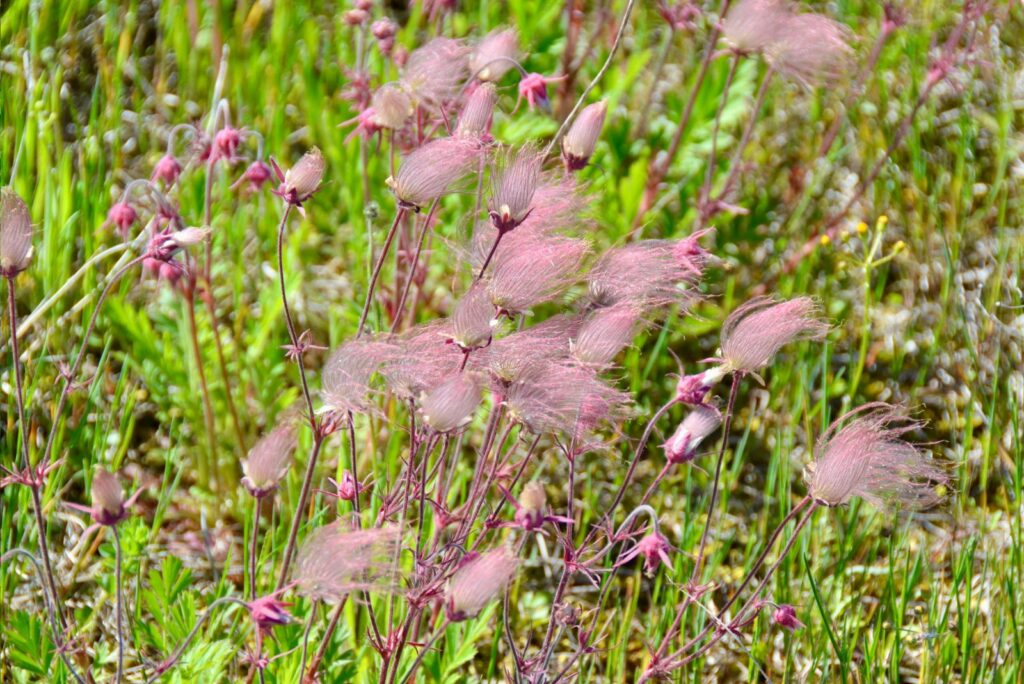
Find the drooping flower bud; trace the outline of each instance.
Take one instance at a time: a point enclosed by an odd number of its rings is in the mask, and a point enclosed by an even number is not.
[[[182,168],[179,162],[173,155],[168,153],[163,156],[155,165],[151,178],[154,181],[158,180],[169,186],[174,184],[182,172]]]
[[[447,618],[454,622],[462,621],[474,617],[503,591],[515,575],[518,563],[510,551],[503,547],[481,554],[471,554],[466,556],[451,578],[446,594],[445,610]]]
[[[721,413],[714,407],[707,404],[697,404],[679,425],[676,430],[663,446],[666,454],[666,458],[670,463],[679,464],[691,461],[694,457],[697,449],[702,442],[716,430],[722,421]]]
[[[127,239],[131,228],[137,219],[137,212],[131,205],[126,202],[119,202],[112,205],[108,212],[107,218],[107,222],[115,226],[122,238]]]
[[[292,604],[279,600],[274,594],[251,600],[246,606],[254,622],[259,630],[266,634],[273,626],[289,624],[294,619],[287,610]]]
[[[772,624],[792,632],[805,626],[798,618],[795,609],[792,605],[780,605],[773,611],[771,619]]]
[[[398,29],[397,24],[391,19],[387,17],[374,21],[371,27],[371,32],[376,40],[381,53],[386,56],[390,55],[393,49],[396,35]]]
[[[226,126],[217,132],[214,137],[214,143],[218,157],[226,159],[230,162],[234,160],[242,138],[241,131],[230,126]]]
[[[470,73],[482,82],[498,82],[515,65],[519,58],[518,37],[515,29],[493,30],[479,42],[470,57],[469,66]]]
[[[520,98],[526,100],[529,108],[539,107],[542,111],[550,112],[550,101],[548,96],[547,83],[552,80],[559,80],[548,78],[539,73],[532,72],[521,79],[518,85],[518,94]]]
[[[116,476],[104,469],[98,469],[94,475],[91,488],[92,508],[91,513],[95,522],[108,526],[115,525],[126,517],[122,487]]]
[[[644,557],[644,568],[645,574],[651,575],[660,564],[671,565],[671,561],[668,555],[668,551],[673,550],[666,538],[659,532],[655,530],[640,539],[632,549],[621,556],[619,560],[615,563],[615,567],[619,567],[639,556]]]
[[[243,465],[244,476],[242,482],[251,495],[257,498],[263,498],[276,490],[281,480],[285,475],[290,465],[292,454],[296,445],[294,428],[288,423],[274,429],[253,447]]]
[[[233,190],[246,182],[252,191],[258,191],[271,177],[273,172],[267,164],[262,161],[258,160],[251,163],[243,174],[232,186]]]
[[[32,252],[32,231],[30,213],[26,204],[11,188],[5,187],[0,192],[0,273],[3,277],[12,278],[27,268],[31,260]]]
[[[585,167],[593,154],[602,129],[606,114],[607,102],[602,100],[584,108],[570,127],[562,142],[563,161],[568,171],[572,172],[577,171]]]
[[[543,485],[539,482],[534,481],[527,484],[523,489],[519,497],[517,510],[515,516],[515,522],[526,531],[536,530],[544,525],[547,506],[546,492]]]
[[[284,174],[282,186],[277,192],[288,203],[298,205],[310,198],[319,188],[325,172],[326,164],[324,157],[318,147],[313,147],[303,155],[299,161]]]

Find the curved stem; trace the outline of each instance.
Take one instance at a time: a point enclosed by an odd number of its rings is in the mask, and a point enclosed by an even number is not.
[[[375,264],[368,287],[366,297],[359,321],[356,337],[361,337],[364,330],[367,318],[373,299],[373,295],[389,250],[401,221],[404,217],[407,210],[400,205],[396,210],[394,219],[386,237],[385,242]]]
[[[287,222],[293,207],[292,203],[288,203],[278,228],[277,241],[278,278],[285,319],[291,345],[297,350],[296,359],[300,372],[301,385],[308,413],[309,420],[314,431],[317,432],[315,412],[306,376],[303,354],[299,344],[299,338],[295,328],[293,316],[287,298],[283,259],[284,237]]]
[[[299,682],[301,683],[305,671],[308,654],[308,647],[311,630],[316,617],[316,613],[319,606],[319,601],[314,599],[310,608],[310,616],[304,631],[302,643],[301,660],[299,671]]]
[[[406,302],[424,246],[430,227],[432,221],[438,206],[439,200],[435,199],[432,204],[421,229],[418,238],[417,246],[413,260],[410,265],[405,283],[398,303],[395,311],[390,333],[394,334],[397,330],[401,322]]]
[[[288,576],[288,571],[293,558],[299,530],[304,516],[303,512],[307,504],[312,487],[312,481],[323,440],[320,431],[315,431],[313,437],[313,445],[304,478],[299,500],[295,510],[276,588],[277,592],[284,587]]]
[[[160,666],[157,673],[146,680],[146,684],[153,684],[158,681],[176,664],[204,624],[211,615],[214,609],[225,604],[234,604],[248,609],[246,602],[238,598],[230,596],[226,596],[215,600],[199,618],[193,628],[182,642]]]

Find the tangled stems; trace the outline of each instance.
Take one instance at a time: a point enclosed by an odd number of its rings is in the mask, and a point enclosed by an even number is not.
[[[54,642],[57,651],[68,670],[79,684],[85,684],[85,681],[72,664],[68,656],[66,645],[63,640],[61,630],[58,626],[56,618],[56,612],[47,590],[44,572],[37,558],[28,551],[17,546],[0,556],[0,565],[4,565],[16,556],[20,555],[31,562],[36,573],[50,620],[49,620]]]
[[[169,657],[160,664],[155,674],[146,680],[146,684],[154,684],[161,679],[164,674],[174,667],[202,627],[212,614],[214,609],[222,605],[233,604],[247,609],[247,604],[239,598],[231,596],[224,596],[211,603],[206,610],[199,618],[190,632]]]
[[[365,302],[361,313],[356,335],[357,339],[363,334],[370,307],[372,306],[373,297],[384,263],[400,224],[408,210],[400,203],[396,210],[394,219],[388,232],[381,253],[376,261],[367,291]]]

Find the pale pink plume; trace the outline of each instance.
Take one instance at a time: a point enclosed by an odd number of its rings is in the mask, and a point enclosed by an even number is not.
[[[391,562],[401,540],[397,528],[378,528],[363,530],[353,530],[339,520],[312,531],[297,554],[293,575],[299,593],[313,600],[337,602],[355,590],[390,590],[395,587],[397,578],[391,577]]]
[[[286,195],[300,202],[310,197],[320,187],[326,168],[326,162],[319,148],[313,147],[303,155],[298,162],[285,173],[282,191]]]
[[[722,421],[722,416],[718,409],[707,404],[696,404],[662,447],[669,462],[675,464],[685,463],[693,460],[697,449],[702,442],[717,430]]]
[[[541,303],[555,298],[578,279],[580,268],[589,248],[585,241],[566,238],[555,237],[537,239],[528,248],[508,255],[493,264],[486,284],[494,304],[503,311],[514,313],[523,312]]]
[[[457,345],[450,343],[451,331],[446,322],[434,321],[411,329],[391,340],[391,354],[379,370],[388,390],[404,400],[415,400],[423,393],[437,386],[446,378],[458,371],[463,361],[463,354]]]
[[[412,97],[403,83],[384,83],[374,93],[371,103],[371,107],[373,111],[373,121],[380,127],[394,130],[401,129],[413,114],[414,108]]]
[[[498,82],[511,69],[517,64],[520,58],[517,32],[513,29],[497,29],[486,35],[474,48],[470,56],[469,65],[470,75],[475,77],[481,81]]]
[[[445,609],[448,619],[452,621],[461,621],[474,617],[493,600],[497,598],[514,577],[519,563],[513,553],[504,547],[480,554],[467,555],[450,579],[446,593]]]
[[[495,339],[491,345],[473,355],[470,360],[470,365],[482,368],[489,372],[499,386],[506,385],[518,379],[527,368],[543,361],[558,359],[568,360],[570,341],[578,332],[581,321],[579,316],[556,315],[540,323],[502,338]]]
[[[941,500],[937,488],[950,482],[945,470],[926,456],[918,446],[902,439],[905,434],[923,427],[921,423],[909,418],[903,408],[879,402],[864,405],[838,418],[819,439],[815,449],[815,460],[807,466],[804,476],[809,488],[809,495],[822,504],[829,506],[842,505],[859,496],[878,508],[902,507],[913,509],[929,507]]]
[[[630,344],[641,326],[641,310],[630,302],[623,302],[607,307],[599,308],[588,315],[571,345],[572,356],[582,363],[600,367],[608,366],[622,350]]]
[[[122,519],[125,513],[123,489],[117,476],[104,469],[97,469],[92,479],[91,490],[92,511],[94,519],[101,524],[111,524]]]
[[[468,50],[462,42],[454,39],[438,37],[410,53],[403,72],[402,79],[416,99],[421,105],[437,108],[455,96],[468,74]]]
[[[744,54],[759,53],[773,45],[784,33],[786,26],[792,15],[792,6],[790,0],[742,0],[731,7],[722,23],[722,31],[725,41],[732,49]]]
[[[324,367],[321,375],[324,403],[327,410],[341,414],[366,412],[370,408],[371,378],[383,363],[392,359],[395,351],[393,347],[385,343],[369,338],[362,338],[346,342],[333,352]]]
[[[5,186],[0,192],[0,276],[11,278],[25,270],[29,265],[33,251],[31,217],[27,206],[14,190]]]
[[[800,297],[780,302],[770,297],[755,297],[734,310],[727,318],[721,329],[721,348],[724,368],[729,371],[755,372],[769,365],[778,351],[785,345],[798,340],[821,340],[827,333],[830,327],[820,317],[819,307],[814,300],[808,297]]]
[[[468,424],[471,420],[482,399],[481,393],[482,389],[481,383],[474,372],[464,371],[453,375],[423,395],[420,400],[420,410],[424,423],[436,433],[449,433]]]
[[[493,175],[494,181],[490,201],[490,219],[499,232],[506,232],[519,226],[531,212],[533,198],[541,178],[541,170],[544,159],[542,152],[534,146],[529,144],[506,152],[500,159]]]
[[[456,137],[433,140],[416,149],[406,156],[396,174],[386,180],[401,206],[412,209],[419,209],[445,194],[454,183],[476,168],[480,151],[468,140]]]
[[[459,116],[455,131],[455,136],[477,140],[485,139],[490,133],[494,109],[497,99],[497,92],[494,84],[486,83],[475,88],[468,97]]]
[[[832,83],[841,77],[848,67],[852,51],[849,45],[849,30],[844,26],[821,14],[794,14],[785,24],[782,36],[765,50],[765,57],[774,69],[808,87]]]
[[[699,296],[695,286],[701,277],[704,256],[692,252],[692,241],[687,240],[643,240],[610,250],[601,257],[588,274],[589,295],[595,304],[605,306],[628,302],[642,309],[658,308],[674,304],[688,306]]]
[[[243,463],[243,484],[253,497],[262,498],[276,490],[280,482],[287,473],[296,444],[295,428],[290,424],[286,423],[278,426],[256,443]]]
[[[562,155],[565,166],[568,171],[577,171],[585,167],[593,154],[602,130],[606,114],[607,102],[602,100],[584,108],[573,122],[562,141]]]
[[[456,305],[451,317],[451,340],[465,351],[486,347],[490,342],[497,323],[495,317],[495,308],[490,299],[490,295],[482,284],[476,283],[460,299]]]

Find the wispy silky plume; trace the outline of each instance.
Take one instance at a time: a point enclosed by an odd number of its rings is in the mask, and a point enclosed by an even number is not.
[[[371,378],[381,365],[393,358],[395,349],[388,344],[371,339],[356,339],[344,343],[330,356],[322,372],[323,399],[327,409],[343,414],[348,412],[361,413],[365,412],[370,408]]]
[[[721,331],[721,348],[724,371],[755,372],[769,365],[778,351],[785,345],[798,340],[821,340],[827,333],[830,326],[820,318],[820,310],[815,301],[807,296],[779,302],[771,297],[756,297],[737,308],[726,318]]]
[[[704,260],[700,253],[692,251],[694,243],[688,240],[679,241],[665,240],[644,240],[609,250],[599,259],[587,276],[589,294],[595,305],[606,306],[627,302],[645,310],[676,304],[688,307],[698,296],[695,285],[700,279]]]
[[[484,82],[497,82],[520,61],[520,56],[517,32],[513,29],[497,29],[489,33],[474,46],[469,59],[469,67],[470,75]]]
[[[852,53],[849,43],[849,29],[827,17],[817,14],[803,13],[793,15],[785,24],[782,36],[767,48],[765,56],[774,69],[808,88],[835,82],[847,71]]]
[[[641,326],[641,310],[631,302],[626,301],[607,307],[599,308],[588,315],[571,345],[573,357],[582,363],[603,367],[609,365],[621,351],[630,344]]]
[[[479,158],[479,149],[464,138],[452,137],[433,140],[414,150],[403,159],[400,167],[394,176],[386,181],[402,207],[418,210],[446,193],[454,183],[476,169]]]
[[[454,39],[438,37],[409,54],[402,76],[402,80],[420,105],[436,109],[453,98],[467,77],[469,68],[468,64],[469,50],[462,42]]]
[[[790,0],[742,0],[730,8],[722,24],[722,32],[725,40],[732,49],[743,54],[761,53],[771,46],[783,36],[792,13]]]
[[[388,83],[382,85],[375,91],[371,101],[374,121],[379,127],[394,130],[401,129],[411,117],[414,111],[413,98],[403,83]]]
[[[722,421],[722,415],[718,409],[707,404],[699,404],[693,407],[662,447],[669,462],[675,464],[685,463],[693,460],[697,449],[703,441],[718,429]]]
[[[519,226],[531,214],[533,199],[540,180],[543,156],[539,149],[532,145],[526,145],[508,151],[500,158],[492,176],[494,180],[490,201],[490,219],[499,232],[508,232]]]
[[[452,341],[465,351],[486,347],[490,342],[497,323],[495,316],[495,308],[485,287],[479,284],[474,284],[458,301],[452,314],[450,321]]]
[[[454,136],[481,141],[485,141],[489,139],[495,105],[497,101],[497,90],[493,84],[487,83],[477,86],[468,97],[458,118]]]
[[[563,162],[567,171],[574,172],[586,167],[594,152],[602,130],[606,114],[607,103],[603,100],[583,108],[573,122],[562,141],[562,152]]]
[[[457,346],[450,343],[450,329],[442,320],[415,327],[390,341],[392,350],[380,371],[388,390],[404,400],[415,400],[424,392],[431,390],[446,378],[458,371],[464,359],[463,354]]]
[[[578,332],[581,322],[579,316],[559,315],[504,337],[494,340],[491,345],[477,353],[471,361],[471,365],[475,365],[490,373],[500,387],[518,379],[527,368],[533,364],[555,359],[569,360],[570,341]]]
[[[33,250],[31,218],[27,205],[11,188],[5,187],[0,190],[0,276],[13,277],[28,267]]]
[[[290,424],[286,423],[275,428],[260,440],[250,451],[242,466],[243,474],[242,482],[251,495],[257,498],[263,498],[274,492],[288,471],[296,444],[295,428]]]
[[[471,421],[472,417],[482,400],[482,384],[474,372],[459,372],[446,379],[421,397],[420,402],[420,410],[425,424],[437,433],[448,433],[464,426]]]
[[[397,587],[397,578],[391,576],[391,561],[401,538],[396,528],[378,528],[363,530],[352,530],[339,520],[314,530],[300,548],[296,561],[293,576],[297,591],[308,598],[333,603],[341,600],[355,590],[370,590],[387,591]]]
[[[917,509],[932,506],[940,501],[939,486],[949,483],[949,477],[945,470],[927,457],[922,449],[904,439],[904,435],[921,428],[923,424],[908,417],[903,407],[877,402],[864,405],[838,418],[819,439],[815,449],[815,460],[807,466],[804,475],[809,487],[809,495],[822,504],[829,506],[840,506],[859,496],[880,509],[897,508]]]
[[[445,607],[446,615],[450,621],[461,621],[474,617],[503,591],[515,575],[518,564],[516,557],[505,547],[465,557],[452,577],[446,590]]]
[[[507,255],[492,265],[487,287],[494,304],[504,312],[515,313],[523,312],[539,304],[557,297],[579,279],[579,271],[585,256],[590,249],[585,241],[566,238],[545,238],[536,240],[529,249]]]

